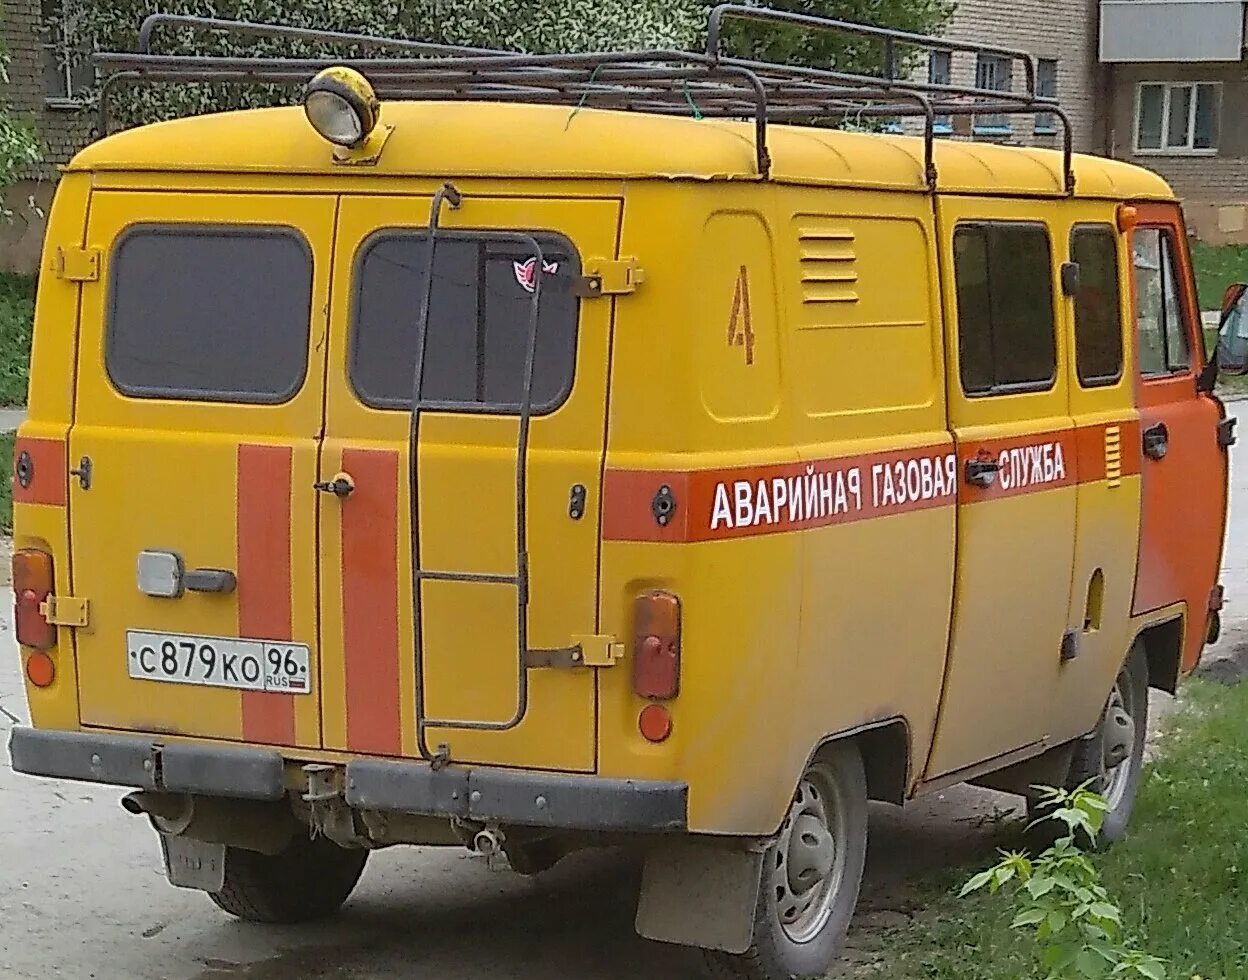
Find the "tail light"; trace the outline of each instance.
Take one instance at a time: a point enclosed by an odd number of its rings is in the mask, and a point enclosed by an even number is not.
[[[634,640],[633,679],[635,693],[640,697],[662,700],[674,698],[679,693],[681,662],[681,609],[678,597],[667,592],[651,591],[636,597],[634,612]]]
[[[56,627],[49,623],[39,608],[52,592],[54,583],[52,557],[48,553],[32,549],[24,549],[14,553],[12,560],[12,583],[15,596],[15,619],[17,640],[22,646],[43,650],[52,648],[56,642]]]

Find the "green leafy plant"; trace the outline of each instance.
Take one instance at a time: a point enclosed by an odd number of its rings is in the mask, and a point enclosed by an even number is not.
[[[700,49],[704,43],[706,12],[718,0],[521,0],[507,5],[490,0],[339,0],[330,6],[316,0],[127,0],[80,0],[67,27],[75,50],[133,50],[143,17],[154,10],[378,34],[445,43],[511,49],[537,53],[654,48]],[[857,72],[879,73],[884,59],[881,44],[733,19],[726,24],[724,48],[727,52]],[[119,125],[130,125],[197,113],[293,102],[296,88],[193,83],[176,86],[127,85],[115,93],[111,105]],[[914,31],[939,31],[952,13],[951,0],[768,0],[760,5]],[[165,53],[308,56],[365,54],[343,46],[334,48],[287,41],[168,30],[159,33],[159,50]]]
[[[33,126],[25,120],[17,116],[5,98],[0,94],[0,190],[7,188],[25,172],[39,164],[42,159],[42,147]],[[5,46],[0,42],[0,92],[6,91],[10,83],[8,69],[10,58]],[[0,200],[0,220],[10,220],[13,214]]]
[[[1000,863],[972,877],[961,889],[961,897],[982,891],[1010,898],[1013,908],[1012,928],[1031,932],[1047,980],[1077,980],[1113,977],[1165,980],[1167,970],[1162,960],[1139,949],[1124,931],[1121,911],[1101,883],[1099,870],[1079,844],[1081,836],[1089,847],[1094,846],[1108,807],[1103,797],[1089,790],[1086,784],[1072,791],[1043,787],[1043,807],[1051,812],[1035,823],[1055,821],[1066,829],[1054,844],[1034,858],[1021,851],[1002,852]]]

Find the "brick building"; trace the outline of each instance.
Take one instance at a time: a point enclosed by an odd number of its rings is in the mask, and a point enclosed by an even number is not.
[[[36,264],[44,230],[37,209],[46,210],[56,178],[56,165],[64,162],[90,139],[95,117],[82,109],[81,92],[91,80],[90,67],[68,67],[75,59],[70,58],[64,32],[44,25],[64,23],[66,0],[1,0],[0,35],[11,58],[5,94],[9,103],[21,114],[35,123],[46,149],[46,162],[39,170],[26,174],[16,186],[0,189],[6,203],[14,212],[14,222],[8,226],[0,225],[0,267],[32,272]]]
[[[1100,89],[1102,75],[1097,60],[1097,0],[959,0],[945,35],[952,40],[990,44],[1031,52],[1038,60],[1037,88],[1040,95],[1057,96],[1070,117],[1076,152],[1101,152],[1104,144],[1105,120],[1098,109],[1102,101]],[[1025,83],[1018,63],[986,55],[934,53],[927,68],[929,80],[940,83],[1022,91]],[[944,133],[1028,145],[1059,146],[1060,121],[1051,115],[941,120]]]
[[[1106,112],[1109,122],[1105,152],[1158,171],[1183,198],[1190,224],[1205,241],[1248,243],[1248,62],[1245,58],[1245,4],[1242,0],[1101,0],[1100,60],[1105,74]]]

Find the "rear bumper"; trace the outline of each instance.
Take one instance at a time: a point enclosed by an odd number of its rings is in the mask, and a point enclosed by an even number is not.
[[[435,771],[425,762],[363,759],[345,764],[345,802],[357,808],[559,829],[648,832],[679,831],[688,828],[686,783],[616,779],[482,767],[447,766]],[[257,800],[278,800],[286,794],[285,761],[278,751],[177,743],[165,744],[147,737],[42,730],[20,727],[13,729],[9,746],[13,770],[25,774],[168,792]]]

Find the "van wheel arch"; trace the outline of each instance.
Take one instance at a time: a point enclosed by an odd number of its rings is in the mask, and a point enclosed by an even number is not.
[[[1152,625],[1141,631],[1130,649],[1134,649],[1137,644],[1143,646],[1148,666],[1148,687],[1163,690],[1172,695],[1176,694],[1180,677],[1184,634],[1184,621],[1181,616],[1170,620]]]
[[[872,800],[902,805],[908,797],[911,751],[911,738],[908,724],[904,717],[897,717],[826,737],[816,747],[808,760],[808,764],[832,746],[852,740],[861,754],[866,777],[868,798]]]

